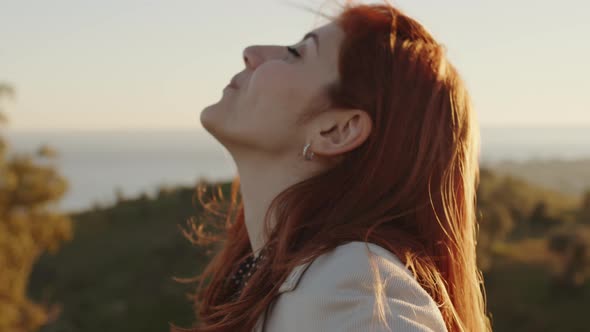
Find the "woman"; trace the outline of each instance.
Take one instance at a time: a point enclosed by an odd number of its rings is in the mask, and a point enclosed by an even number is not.
[[[337,18],[306,35],[299,43],[287,47],[270,45],[248,47],[243,51],[244,70],[235,76],[219,102],[202,110],[201,125],[227,148],[236,163],[239,176],[234,181],[232,203],[238,214],[227,213],[224,236],[209,238],[223,243],[201,276],[195,301],[201,325],[188,330],[172,326],[172,331],[491,331],[486,311],[482,277],[476,265],[476,187],[478,182],[479,132],[466,88],[454,67],[446,59],[444,47],[437,43],[424,27],[389,4],[345,4]],[[238,190],[243,201],[236,202]],[[195,235],[202,237],[201,227]],[[211,281],[204,287],[205,277]]]

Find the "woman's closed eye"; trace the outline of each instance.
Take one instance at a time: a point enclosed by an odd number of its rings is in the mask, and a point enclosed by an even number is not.
[[[295,48],[287,46],[287,48],[288,52],[292,53],[294,55],[299,58],[302,56],[300,54]]]

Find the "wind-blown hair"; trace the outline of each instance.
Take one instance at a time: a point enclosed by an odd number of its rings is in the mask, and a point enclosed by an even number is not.
[[[465,85],[454,66],[447,60],[445,50],[421,24],[389,4],[352,4],[347,2],[335,20],[346,33],[339,54],[339,80],[325,89],[326,107],[361,109],[367,112],[373,123],[373,129],[364,143],[346,154],[336,166],[288,188],[273,199],[264,221],[264,234],[273,249],[251,277],[238,298],[232,302],[226,280],[252,251],[244,221],[243,203],[238,200],[240,181],[238,176],[233,180],[230,207],[223,224],[222,235],[203,234],[201,225],[194,234],[200,243],[219,243],[219,248],[200,276],[194,300],[200,326],[184,330],[171,324],[171,331],[250,331],[267,306],[276,298],[278,289],[293,267],[308,261],[347,242],[360,240],[376,244],[394,253],[412,272],[420,284],[438,304],[449,331],[491,331],[491,324],[486,312],[485,290],[482,275],[476,264],[478,225],[476,217],[476,189],[479,182],[480,135],[476,117]],[[327,108],[309,108],[304,119],[310,119]],[[269,210],[277,223],[272,229]],[[377,318],[383,320],[384,312],[382,308]]]

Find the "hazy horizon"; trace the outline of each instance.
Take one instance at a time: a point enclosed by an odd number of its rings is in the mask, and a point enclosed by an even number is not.
[[[5,137],[8,147],[7,154],[19,153],[32,153],[42,145],[47,144],[57,151],[56,167],[70,181],[71,189],[60,204],[63,208],[74,209],[89,207],[93,201],[112,202],[115,188],[119,188],[127,195],[138,195],[142,192],[153,192],[161,185],[192,184],[202,177],[212,180],[228,179],[237,173],[235,164],[227,150],[209,134],[193,130],[153,130],[143,129],[139,130],[79,131],[7,131]],[[579,177],[572,170],[579,170],[581,163],[590,164],[590,128],[556,128],[552,129],[524,128],[494,128],[484,127],[481,131],[482,145],[481,166],[491,166],[508,161],[515,162],[541,160],[540,166],[559,160],[572,165],[565,168],[565,175],[558,172],[554,176],[564,185],[570,183],[571,188],[588,183],[587,177]]]

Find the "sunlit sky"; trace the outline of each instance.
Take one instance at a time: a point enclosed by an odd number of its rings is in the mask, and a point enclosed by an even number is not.
[[[151,1],[107,0],[95,1],[63,0],[41,1],[19,0],[0,0],[0,81],[11,83],[17,91],[16,100],[3,103],[12,130],[69,129],[201,128],[199,117],[201,109],[221,99],[222,90],[232,76],[243,69],[242,50],[252,44],[295,44],[307,32],[327,22],[323,19],[289,4],[294,3],[321,9],[333,15],[331,1],[233,0]],[[479,1],[457,0],[399,0],[392,2],[425,25],[448,50],[448,55],[468,84],[482,126],[505,126],[590,125],[590,3],[582,0],[515,0]]]

